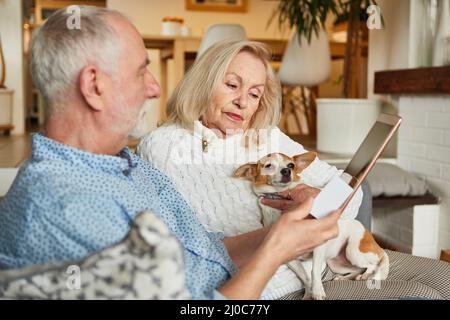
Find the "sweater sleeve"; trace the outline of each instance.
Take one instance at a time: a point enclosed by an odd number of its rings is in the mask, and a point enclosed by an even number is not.
[[[167,160],[169,157],[171,146],[171,142],[163,139],[158,139],[154,132],[151,132],[142,139],[137,147],[136,152],[141,158],[151,163],[162,172],[167,172]]]
[[[317,157],[300,175],[303,183],[319,189],[324,188],[327,183],[336,175],[341,176],[347,183],[349,178],[343,175],[343,170],[339,170],[334,166],[331,165],[326,162],[321,160]],[[281,152],[282,152],[291,157],[295,155],[307,152],[302,145],[293,140],[276,127],[272,136],[272,139],[279,139],[275,144],[279,144]],[[358,215],[358,211],[362,201],[363,193],[360,187],[347,207],[342,214],[342,218],[353,219]]]

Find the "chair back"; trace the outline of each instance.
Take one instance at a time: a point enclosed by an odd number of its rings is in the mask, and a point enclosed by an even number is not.
[[[289,43],[283,56],[279,71],[280,80],[282,84],[290,85],[315,86],[325,81],[329,78],[331,71],[331,59],[328,36],[326,32],[321,30],[318,37],[313,34],[309,45],[304,35],[300,44],[296,33]]]
[[[197,58],[203,54],[209,47],[218,42],[225,40],[231,40],[229,41],[238,40],[247,40],[245,29],[241,25],[237,24],[214,24],[209,27],[203,38],[199,48],[197,52]]]

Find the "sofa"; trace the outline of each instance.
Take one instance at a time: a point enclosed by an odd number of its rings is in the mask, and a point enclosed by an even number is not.
[[[11,186],[14,180],[14,179],[18,172],[19,168],[0,168],[0,198],[4,196],[7,192]]]

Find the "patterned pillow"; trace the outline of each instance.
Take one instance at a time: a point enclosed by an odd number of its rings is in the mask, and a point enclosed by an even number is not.
[[[107,248],[80,261],[71,263],[52,263],[44,265],[32,266],[17,270],[0,271],[0,299],[186,299],[190,296],[185,284],[185,276],[182,250],[176,238],[172,236],[164,223],[153,213],[146,212],[137,216],[126,238],[114,246]]]

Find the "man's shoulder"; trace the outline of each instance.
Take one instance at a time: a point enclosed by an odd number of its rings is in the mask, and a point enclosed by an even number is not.
[[[73,174],[73,170],[64,166],[64,164],[56,161],[43,162],[27,161],[20,169],[5,199],[14,200],[20,199],[23,205],[28,207],[32,205],[35,206],[57,204],[64,197],[68,195],[76,195],[81,190],[80,186],[75,179],[71,179],[70,175]]]
[[[25,165],[19,172],[17,177],[7,194],[0,203],[0,212],[6,217],[20,216],[36,224],[38,219],[38,224],[44,221],[53,221],[57,216],[61,224],[61,229],[64,222],[70,222],[74,225],[82,225],[84,221],[91,221],[88,219],[83,219],[87,216],[100,217],[106,217],[110,215],[115,215],[122,210],[113,199],[100,192],[89,192],[89,188],[85,188],[69,176],[67,176],[63,170],[59,175],[57,171],[45,170],[38,165]],[[21,222],[9,221],[14,225]]]
[[[54,162],[38,162],[29,160],[21,167],[17,175],[15,182],[25,187],[29,190],[37,189],[38,190],[43,188],[48,189],[53,187],[60,180],[66,176],[64,170],[61,170],[61,164]]]

